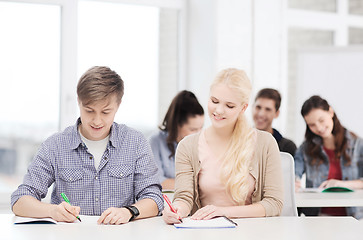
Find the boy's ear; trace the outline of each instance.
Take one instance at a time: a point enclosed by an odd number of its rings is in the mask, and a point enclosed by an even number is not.
[[[278,110],[275,114],[275,118],[274,116],[275,119],[278,118],[279,114],[280,114],[280,110]]]

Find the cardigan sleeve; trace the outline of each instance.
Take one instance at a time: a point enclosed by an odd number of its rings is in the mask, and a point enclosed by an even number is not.
[[[283,201],[284,195],[283,188],[282,171],[280,154],[277,143],[271,135],[265,135],[267,139],[266,140],[266,147],[262,155],[263,169],[263,176],[259,176],[263,178],[261,200],[259,203],[265,208],[266,216],[277,216],[281,214],[283,206]]]
[[[193,144],[195,141],[195,136],[187,136],[181,141],[179,143],[176,150],[175,161],[175,170],[176,174],[175,181],[175,192],[173,201],[181,201],[187,204],[189,208],[189,211],[191,211],[193,207],[194,195],[194,180],[196,173],[193,167]]]

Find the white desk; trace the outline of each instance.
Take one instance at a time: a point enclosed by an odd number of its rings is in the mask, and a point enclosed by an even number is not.
[[[363,207],[363,190],[356,190],[353,192],[346,192],[324,193],[299,192],[295,194],[296,207],[300,207]],[[363,235],[362,238],[363,240]]]
[[[12,240],[35,239],[73,240],[86,239],[104,239],[167,240],[191,240],[196,239],[200,240],[205,239],[211,240],[230,239],[258,239],[301,240],[327,239],[331,240],[354,239],[362,239],[363,235],[363,223],[358,221],[351,217],[284,217],[262,218],[238,219],[234,220],[239,224],[236,228],[228,229],[177,229],[171,225],[166,225],[161,217],[157,217],[135,221],[122,225],[97,225],[96,221],[99,217],[93,217],[81,216],[82,223],[63,224],[53,225],[48,224],[42,225],[15,225],[12,223],[13,215],[9,214],[0,214],[0,219],[1,229],[0,238]]]

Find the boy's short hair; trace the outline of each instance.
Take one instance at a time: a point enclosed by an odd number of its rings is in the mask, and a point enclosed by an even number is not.
[[[273,100],[275,103],[275,107],[276,111],[278,111],[280,107],[281,101],[281,96],[279,92],[275,89],[269,88],[263,88],[265,89],[261,89],[257,94],[255,99],[255,103],[259,98],[265,98]]]
[[[124,93],[124,85],[123,81],[119,75],[108,67],[104,66],[94,66],[85,72],[81,77],[78,83],[77,87],[77,91],[78,99],[85,105],[91,104],[97,101],[101,101],[113,95],[115,95],[119,104],[120,104]]]

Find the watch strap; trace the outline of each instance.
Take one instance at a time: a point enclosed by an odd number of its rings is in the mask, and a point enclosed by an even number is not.
[[[124,208],[128,209],[130,212],[132,216],[130,216],[132,217],[128,220],[131,221],[138,216],[139,216],[139,209],[138,211],[137,207],[131,205],[129,206],[124,206]]]

